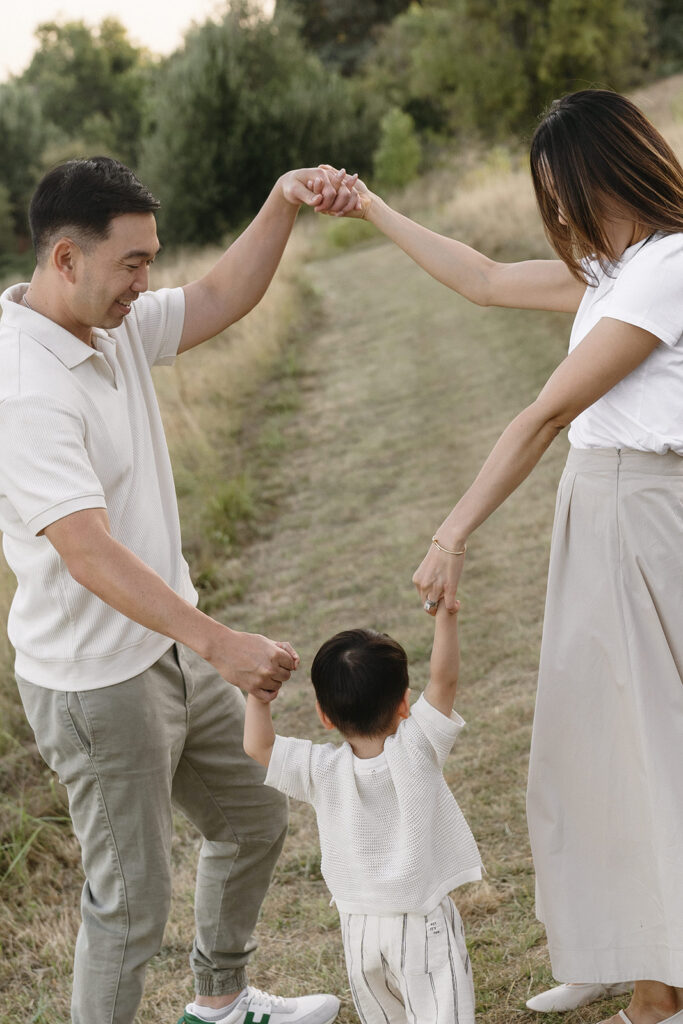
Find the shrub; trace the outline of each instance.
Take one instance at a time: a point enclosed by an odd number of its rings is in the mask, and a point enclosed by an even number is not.
[[[417,176],[421,158],[421,147],[415,129],[414,121],[410,115],[395,107],[385,113],[380,125],[380,141],[374,156],[374,180],[378,188],[390,189],[403,187]]]

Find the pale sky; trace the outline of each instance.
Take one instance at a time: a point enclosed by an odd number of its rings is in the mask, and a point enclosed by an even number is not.
[[[0,81],[4,81],[12,74],[21,73],[29,63],[36,46],[34,35],[35,28],[43,22],[55,20],[84,20],[90,27],[99,24],[104,17],[115,16],[126,28],[131,39],[136,45],[144,45],[154,53],[165,54],[172,52],[180,44],[183,33],[193,22],[201,23],[225,8],[225,3],[220,0],[27,0],[19,1],[4,18],[0,38]],[[263,0],[262,7],[272,7],[272,0]]]

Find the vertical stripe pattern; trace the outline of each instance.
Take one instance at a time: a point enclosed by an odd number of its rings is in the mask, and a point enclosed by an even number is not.
[[[461,918],[448,896],[429,914],[408,914],[383,917],[341,913],[342,935],[351,990],[361,1024],[474,1024],[474,995],[470,962],[465,945]]]

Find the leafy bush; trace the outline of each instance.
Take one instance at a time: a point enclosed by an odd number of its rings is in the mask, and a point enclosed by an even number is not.
[[[387,28],[365,72],[367,87],[382,94],[412,115],[419,129],[442,136],[452,134],[462,137],[478,132],[495,138],[530,129],[545,104],[564,92],[596,84],[622,89],[641,79],[650,54],[644,4],[632,0],[427,0],[421,5],[414,4]]]
[[[378,188],[383,189],[400,188],[407,184],[417,176],[421,157],[421,148],[412,117],[395,106],[383,116],[380,126],[380,141],[374,156],[374,181]]]

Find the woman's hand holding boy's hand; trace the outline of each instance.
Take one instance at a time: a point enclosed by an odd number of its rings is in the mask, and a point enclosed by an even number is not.
[[[412,581],[416,587],[425,611],[432,615],[436,615],[438,602],[442,601],[450,614],[457,611],[458,604],[456,594],[465,559],[463,542],[458,542],[456,546],[444,552],[433,541],[422,562],[414,574]],[[458,554],[450,553],[453,551],[463,552]]]

